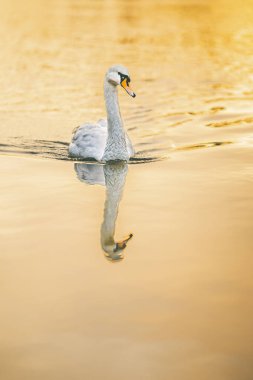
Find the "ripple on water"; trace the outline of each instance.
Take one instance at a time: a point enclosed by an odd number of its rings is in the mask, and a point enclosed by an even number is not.
[[[13,139],[9,139],[8,143],[0,143],[0,154],[9,155],[27,155],[50,159],[79,162],[87,162],[89,163],[96,161],[92,159],[88,159],[84,160],[70,157],[68,153],[68,147],[70,143],[56,140],[48,141],[50,140],[23,140],[17,138]],[[151,162],[164,159],[164,152],[161,152],[158,147],[157,149],[152,148],[146,149],[139,149],[136,153],[135,157],[130,159],[130,164],[135,164]]]
[[[206,124],[206,126],[210,127],[217,128],[229,127],[235,125],[237,126],[241,124],[246,124],[253,123],[253,118],[252,116],[250,117],[246,117],[237,119],[229,120],[217,121],[217,120]]]
[[[15,143],[12,142],[0,144],[0,154],[7,155],[18,155],[35,156],[41,158],[77,162],[90,164],[94,163],[98,164],[95,160],[91,159],[82,160],[70,157],[68,153],[68,144],[70,143],[56,140],[51,141],[47,140],[25,140],[15,139]],[[156,147],[150,142],[145,142],[137,144],[135,157],[131,158],[129,162],[131,164],[140,164],[164,160],[169,158],[173,153],[183,151],[188,151],[192,150],[223,146],[234,143],[233,141],[211,141],[207,142],[201,142],[177,146],[171,143],[165,147],[161,144]]]
[[[186,145],[175,148],[175,151],[186,151],[198,149],[209,148],[218,147],[234,143],[231,141],[215,141],[213,142],[206,142],[194,144]]]

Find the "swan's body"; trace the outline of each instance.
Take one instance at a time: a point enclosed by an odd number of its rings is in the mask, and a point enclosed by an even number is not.
[[[107,113],[107,120],[100,120],[95,124],[85,124],[76,129],[73,136],[72,141],[69,147],[69,154],[73,157],[85,159],[93,159],[104,162],[120,160],[121,161],[128,161],[134,154],[134,149],[128,136],[124,129],[119,107],[118,100],[117,86],[121,85],[133,98],[135,95],[129,86],[130,78],[127,70],[125,67],[117,65],[110,68],[106,74],[104,84],[104,94]]]
[[[106,142],[108,137],[108,126],[107,120],[101,119],[95,124],[88,123],[80,126],[75,132],[71,143],[69,147],[69,152],[71,156],[83,159],[91,158],[97,161],[102,161],[106,146]],[[134,155],[134,150],[131,142],[128,136],[125,131],[125,136],[127,152],[128,156],[127,160]]]

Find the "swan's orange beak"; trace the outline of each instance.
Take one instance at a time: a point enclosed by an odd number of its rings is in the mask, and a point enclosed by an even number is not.
[[[135,97],[136,97],[136,95],[131,88],[127,83],[127,79],[124,79],[121,83],[121,85],[126,91],[130,96]]]

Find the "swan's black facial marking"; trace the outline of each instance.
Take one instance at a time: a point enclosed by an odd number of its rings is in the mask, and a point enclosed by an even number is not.
[[[119,72],[118,73],[121,79],[120,82],[121,84],[126,78],[126,82],[128,86],[131,81],[130,77],[127,75],[123,74]]]

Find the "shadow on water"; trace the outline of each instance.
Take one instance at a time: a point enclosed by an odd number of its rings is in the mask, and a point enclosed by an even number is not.
[[[128,165],[125,163],[116,163],[103,165],[99,164],[95,164],[75,163],[74,167],[79,180],[89,185],[106,185],[106,196],[104,208],[104,215],[102,225],[101,224],[100,237],[101,247],[105,253],[105,257],[109,260],[114,262],[122,260],[124,257],[123,251],[127,246],[128,241],[133,237],[132,233],[128,234],[124,239],[115,241],[115,231],[120,201],[122,197],[128,169]]]

